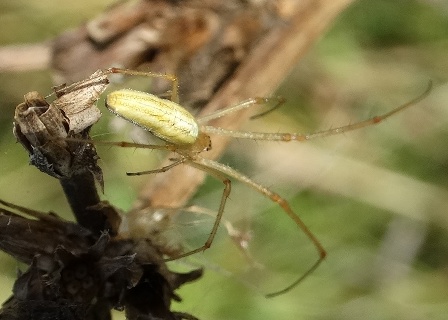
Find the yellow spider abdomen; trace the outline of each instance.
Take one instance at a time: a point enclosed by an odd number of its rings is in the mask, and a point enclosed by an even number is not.
[[[197,139],[199,131],[198,125],[192,114],[176,103],[170,100],[160,98],[154,95],[148,93],[127,89],[122,89],[109,93],[106,98],[106,107],[115,114],[149,131],[156,136],[165,141],[177,145],[186,145],[193,144]]]

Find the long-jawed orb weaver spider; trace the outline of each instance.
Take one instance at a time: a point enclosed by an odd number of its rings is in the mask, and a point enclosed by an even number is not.
[[[282,103],[278,98],[250,98],[232,106],[202,117],[196,118],[179,104],[178,89],[178,80],[176,76],[172,75],[116,68],[111,68],[101,72],[98,77],[113,74],[136,76],[164,78],[172,82],[171,99],[164,99],[148,93],[127,89],[122,89],[108,93],[105,103],[107,108],[115,114],[143,128],[167,143],[163,145],[153,145],[125,142],[99,142],[99,143],[131,148],[161,149],[174,152],[177,156],[170,165],[158,169],[126,174],[131,175],[140,175],[164,172],[181,164],[187,164],[210,174],[223,182],[224,188],[216,218],[209,236],[204,245],[191,251],[179,255],[168,260],[179,259],[208,249],[212,243],[220,223],[224,210],[226,201],[231,191],[231,179],[237,180],[249,186],[279,205],[290,219],[300,228],[314,245],[318,254],[318,259],[308,270],[284,289],[265,295],[270,298],[287,292],[296,286],[319,266],[326,256],[326,252],[322,245],[301,219],[292,209],[287,201],[279,195],[227,165],[202,157],[201,153],[210,150],[211,146],[210,134],[224,135],[237,138],[272,141],[306,141],[311,139],[339,134],[377,124],[403,110],[415,104],[428,95],[431,89],[431,83],[422,95],[384,114],[359,122],[339,127],[307,134],[295,133],[273,133],[238,131],[205,125],[208,121],[257,105],[262,105],[273,102]],[[65,90],[71,90],[69,85]],[[264,112],[256,116],[266,114]]]

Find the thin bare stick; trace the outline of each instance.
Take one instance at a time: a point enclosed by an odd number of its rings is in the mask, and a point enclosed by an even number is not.
[[[250,97],[268,96],[277,88],[293,67],[314,43],[332,22],[336,16],[350,4],[352,0],[322,0],[320,1],[304,1],[297,5],[296,12],[289,21],[271,31],[253,50],[248,58],[238,69],[230,81],[221,89],[201,112],[199,117],[208,115],[220,109],[230,106]],[[188,166],[179,166],[163,174],[153,177],[142,190],[134,207],[138,209],[150,206],[172,206],[176,207],[184,205],[196,191],[197,187],[203,182],[205,174]],[[240,113],[220,118],[212,122],[213,126],[224,127],[233,130],[238,129],[250,116],[250,112],[244,111]],[[219,136],[213,138],[213,149],[208,152],[208,158],[215,159],[221,155],[227,144],[228,138]]]

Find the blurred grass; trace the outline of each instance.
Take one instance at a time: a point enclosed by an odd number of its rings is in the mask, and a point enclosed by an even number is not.
[[[278,92],[289,100],[278,112],[248,124],[245,129],[268,131],[313,131],[350,123],[386,111],[419,95],[431,79],[435,83],[431,95],[419,104],[378,126],[304,144],[235,141],[222,160],[275,190],[287,198],[328,250],[329,257],[316,272],[291,293],[269,300],[238,282],[236,277],[264,286],[264,293],[280,288],[299,276],[315,258],[314,249],[276,206],[244,187],[236,185],[226,208],[226,217],[236,225],[253,231],[252,251],[257,261],[267,267],[261,271],[247,270],[247,265],[222,229],[211,249],[195,258],[201,262],[206,260],[209,270],[221,268],[219,272],[207,271],[204,279],[179,290],[184,301],[175,307],[204,319],[443,319],[448,311],[448,208],[448,107],[448,61],[448,5],[442,1],[362,1],[357,2],[341,15],[333,27],[295,69]],[[23,74],[0,74],[1,103],[0,122],[1,164],[0,197],[5,200],[44,211],[51,210],[69,216],[69,210],[57,182],[28,166],[27,156],[11,135],[11,125],[14,108],[28,91],[49,92],[51,84],[48,71]],[[110,1],[59,2],[58,7],[49,1],[3,1],[0,5],[0,16],[4,27],[0,32],[0,44],[43,41],[95,15]],[[106,181],[106,198],[124,209],[130,205],[142,180],[126,178],[123,171],[150,167],[148,152],[100,148]],[[220,183],[210,178],[192,202],[215,209],[222,188]],[[3,288],[11,288],[15,276],[15,262],[2,256]],[[106,118],[96,129],[98,133],[112,133]],[[205,227],[196,227],[182,232],[207,232]],[[10,293],[4,289],[0,299],[6,299]],[[228,277],[223,269],[233,271]],[[150,157],[161,157],[152,151]],[[186,268],[178,262],[174,267]]]

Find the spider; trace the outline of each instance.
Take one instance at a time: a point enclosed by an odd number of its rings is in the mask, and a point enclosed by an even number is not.
[[[416,103],[428,95],[431,89],[431,82],[424,93],[414,99],[384,114],[359,122],[339,127],[307,134],[295,133],[273,133],[238,131],[205,125],[211,120],[257,105],[261,105],[277,102],[274,108],[254,116],[261,116],[271,111],[282,103],[282,99],[274,98],[250,98],[230,107],[220,110],[208,115],[196,118],[179,104],[178,87],[178,78],[174,75],[148,72],[117,68],[103,70],[98,77],[111,74],[119,74],[131,76],[156,77],[165,79],[172,82],[171,99],[161,98],[149,93],[127,89],[121,89],[108,94],[105,101],[106,107],[113,113],[143,128],[167,143],[162,145],[153,145],[125,142],[99,142],[99,143],[131,148],[159,149],[171,151],[177,155],[171,164],[158,169],[140,172],[127,173],[127,175],[137,175],[161,173],[181,164],[186,164],[202,170],[218,179],[224,184],[224,188],[214,223],[209,236],[204,244],[200,247],[167,260],[179,259],[208,249],[212,243],[220,223],[224,210],[226,201],[231,191],[231,179],[242,182],[260,193],[279,205],[285,213],[304,233],[315,247],[318,254],[317,260],[299,278],[283,289],[266,295],[268,297],[273,297],[290,291],[315,270],[325,258],[327,254],[322,244],[293,210],[286,199],[231,167],[203,157],[202,153],[211,149],[211,134],[225,135],[230,137],[255,140],[278,141],[306,141],[311,139],[339,134],[377,124]]]

